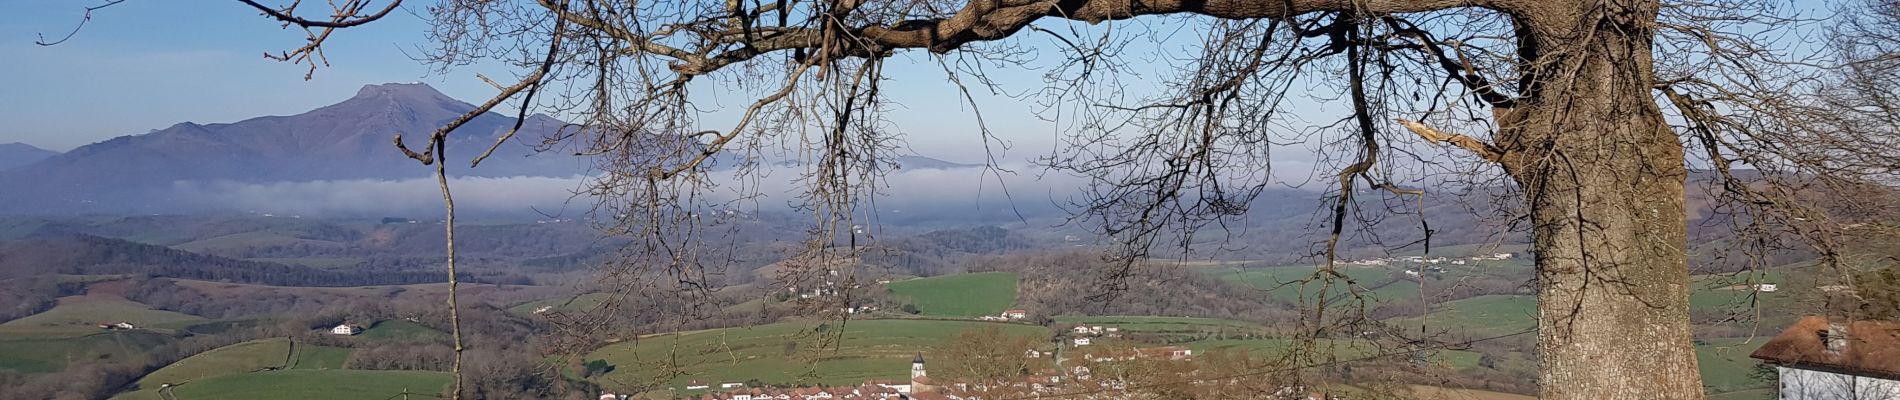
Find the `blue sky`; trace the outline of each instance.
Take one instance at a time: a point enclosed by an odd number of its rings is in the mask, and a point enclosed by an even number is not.
[[[0,98],[0,143],[17,141],[60,151],[114,137],[142,133],[186,121],[205,123],[231,122],[257,116],[294,114],[351,97],[363,84],[421,81],[464,101],[480,102],[494,90],[474,77],[478,71],[496,77],[511,76],[507,69],[461,68],[445,74],[431,74],[429,67],[410,58],[425,41],[427,22],[413,14],[421,6],[408,6],[382,21],[340,32],[325,47],[332,66],[319,69],[313,81],[302,80],[306,67],[264,59],[261,54],[294,48],[302,43],[302,30],[287,29],[236,2],[194,2],[187,8],[174,1],[129,1],[99,11],[71,40],[56,46],[36,46],[40,34],[58,39],[80,22],[84,6],[98,1],[44,1],[0,2],[0,86],[8,93]],[[910,64],[893,68],[900,106],[891,116],[909,133],[908,142],[920,154],[966,162],[981,161],[974,120],[925,52],[905,55]],[[1012,99],[983,96],[985,117],[1016,145],[1009,158],[1019,159],[1047,153],[1055,138],[1055,127],[1032,116],[1024,104]],[[739,99],[700,92],[724,107],[739,107]],[[1008,78],[1039,86],[1039,75],[1025,71]]]
[[[260,55],[302,45],[303,31],[285,28],[235,1],[192,1],[132,0],[100,11],[68,42],[51,47],[33,44],[41,34],[54,38],[66,35],[79,22],[84,6],[105,0],[19,0],[0,3],[0,94],[0,143],[18,141],[60,151],[118,136],[142,133],[186,121],[205,123],[231,122],[257,116],[294,114],[348,98],[363,84],[422,81],[466,102],[485,100],[494,90],[474,77],[477,72],[498,77],[511,76],[510,70],[469,66],[438,75],[405,53],[416,53],[415,47],[425,45],[426,22],[412,13],[433,2],[414,3],[376,23],[339,32],[325,47],[332,66],[319,69],[313,81],[302,80],[306,67],[265,59]],[[888,118],[906,132],[906,140],[916,153],[961,162],[981,162],[982,143],[978,139],[975,118],[926,52],[902,52],[887,72],[892,79],[886,91],[898,104]],[[989,126],[1014,145],[1004,161],[1017,160],[1050,153],[1060,128],[1034,117],[1029,104],[1010,98],[977,93]],[[735,109],[751,100],[737,93],[725,93],[708,83],[695,91],[700,102]],[[1040,71],[993,71],[998,79],[1013,87],[1033,90],[1042,86]],[[1296,98],[1292,111],[1310,122],[1330,120],[1336,115],[1310,99]],[[1162,46],[1137,40],[1134,52],[1145,58],[1182,48],[1166,41]],[[1123,24],[1153,24],[1143,29],[1171,32],[1180,19],[1140,19]],[[1152,77],[1128,76],[1121,81],[1131,85],[1158,84]],[[1066,24],[1055,29],[1109,29],[1109,25]],[[1798,1],[1799,8],[1821,9],[1820,2]],[[1190,31],[1175,40],[1194,40]],[[1130,87],[1137,94],[1154,88]],[[1033,46],[1044,35],[1030,35]]]

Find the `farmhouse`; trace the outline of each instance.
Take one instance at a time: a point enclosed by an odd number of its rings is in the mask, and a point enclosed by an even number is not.
[[[1091,338],[1083,337],[1072,339],[1073,345],[1076,346],[1087,346],[1092,344]]]
[[[331,334],[348,336],[360,334],[365,329],[358,325],[344,323],[332,328],[330,331]]]
[[[1831,399],[1900,399],[1900,322],[1835,319],[1819,316],[1807,316],[1760,347],[1750,356],[1775,366],[1779,377],[1779,398],[1785,400]]]
[[[1006,311],[1001,315],[1004,317],[1011,320],[1019,320],[1027,318],[1027,311],[1022,309],[1011,309]]]
[[[686,390],[701,390],[706,389],[710,386],[704,381],[700,380],[691,380],[685,387]]]
[[[1122,349],[1084,354],[1083,359],[1088,361],[1097,362],[1125,361],[1138,359],[1159,360],[1168,360],[1172,361],[1185,360],[1192,356],[1192,350],[1181,346],[1164,346],[1150,348]]]

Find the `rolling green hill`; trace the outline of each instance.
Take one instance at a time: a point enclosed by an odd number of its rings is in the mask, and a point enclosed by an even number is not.
[[[274,338],[256,340],[217,348],[183,359],[152,372],[139,381],[139,387],[150,389],[164,383],[179,383],[195,381],[213,377],[270,369],[342,369],[344,360],[349,358],[350,349],[338,347],[317,346],[300,343],[292,344],[288,339]]]
[[[96,324],[126,322],[142,328],[157,325],[174,324],[201,320],[205,318],[168,311],[159,310],[115,296],[104,295],[64,296],[54,308],[34,315],[0,324],[0,333],[86,333],[100,331]]]
[[[692,379],[716,382],[743,382],[754,378],[768,384],[814,383],[855,385],[871,379],[907,379],[910,359],[918,352],[930,353],[932,348],[968,330],[996,328],[1007,334],[1044,338],[1050,333],[1044,327],[1016,324],[934,320],[860,320],[846,323],[841,336],[836,321],[783,323],[741,328],[718,329],[652,337],[609,345],[586,356],[590,360],[604,360],[617,369],[596,380],[612,390],[617,382],[628,384],[660,383],[675,388]],[[661,372],[670,370],[681,372],[678,376],[662,377]]]
[[[1414,330],[1422,321],[1433,331],[1448,329],[1452,332],[1483,336],[1503,335],[1533,329],[1536,324],[1536,300],[1533,296],[1517,295],[1485,295],[1435,305],[1430,315],[1425,319],[1410,317],[1387,321]]]
[[[449,373],[429,371],[309,370],[281,370],[277,371],[253,372],[221,376],[191,382],[172,389],[173,398],[197,400],[250,399],[300,400],[377,399],[398,398],[406,390],[417,398],[428,398],[445,391],[452,378]],[[142,391],[116,396],[114,400],[159,400],[156,391]]]
[[[98,331],[83,334],[0,333],[0,370],[10,370],[27,373],[60,371],[66,367],[69,361],[86,357],[98,359],[111,359],[131,356],[173,341],[172,337],[149,331]]]
[[[417,323],[404,320],[383,320],[375,323],[356,337],[365,339],[380,340],[415,341],[431,340],[440,337],[445,337],[446,333],[439,331]]]
[[[893,296],[911,301],[923,314],[932,315],[972,317],[999,314],[1016,303],[1019,277],[1015,273],[1001,272],[991,272],[922,278],[893,282],[886,286]]]
[[[1315,266],[1279,266],[1274,267],[1239,269],[1207,269],[1203,272],[1220,280],[1258,290],[1268,291],[1274,299],[1289,301],[1298,301],[1303,294],[1309,299],[1320,298],[1321,285],[1316,281],[1303,287],[1297,281],[1313,277],[1316,272]],[[1362,287],[1378,284],[1388,280],[1389,271],[1383,267],[1341,266],[1336,269]],[[1346,292],[1343,287],[1334,287],[1327,290],[1326,298]]]

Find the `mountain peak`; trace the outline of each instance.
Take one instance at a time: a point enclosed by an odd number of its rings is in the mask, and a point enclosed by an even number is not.
[[[419,82],[397,83],[369,84],[362,87],[354,97],[355,99],[382,97],[389,97],[407,100],[421,100],[421,99],[454,101],[454,99],[444,94],[427,84]]]
[[[21,142],[12,142],[10,143],[0,143],[0,149],[27,151],[49,152],[53,152],[42,148]]]
[[[30,164],[58,154],[58,152],[47,150],[24,143],[15,142],[0,144],[0,171]]]
[[[418,83],[393,83],[364,85],[355,96],[341,102],[312,111],[321,114],[338,114],[347,115],[351,118],[377,118],[392,116],[402,120],[427,124],[436,124],[447,118],[467,112],[476,107],[444,94],[427,84]]]

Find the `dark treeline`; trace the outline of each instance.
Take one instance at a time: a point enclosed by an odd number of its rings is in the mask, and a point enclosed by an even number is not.
[[[862,260],[866,264],[883,266],[893,273],[920,276],[934,276],[964,272],[968,269],[958,262],[971,255],[993,255],[1030,250],[1038,247],[1036,242],[1018,233],[995,226],[981,226],[969,228],[937,230],[889,241],[865,253]]]
[[[83,288],[81,283],[64,281],[54,276],[32,276],[0,280],[0,323],[29,316],[51,308],[56,304],[57,298],[81,293]]]
[[[31,276],[50,273],[92,275],[138,274],[199,280],[249,283],[282,286],[357,286],[429,283],[446,281],[440,272],[418,268],[385,270],[356,268],[346,272],[273,263],[241,260],[195,253],[166,247],[97,236],[77,234],[40,236],[0,244],[0,276]],[[464,279],[477,280],[472,276]]]

